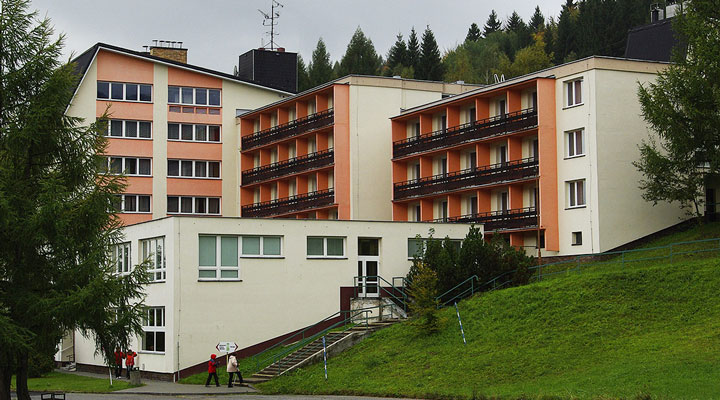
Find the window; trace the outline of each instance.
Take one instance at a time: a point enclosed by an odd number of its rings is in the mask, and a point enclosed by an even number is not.
[[[131,243],[129,242],[113,245],[111,248],[111,261],[115,266],[115,270],[117,274],[128,274],[131,269]]]
[[[105,136],[122,138],[130,138],[135,139],[139,138],[144,139],[150,139],[152,136],[152,123],[148,121],[120,120],[108,120],[108,129],[105,134]]]
[[[165,325],[165,307],[148,307],[143,322],[143,332],[142,351],[165,353],[165,333],[164,329]]]
[[[567,158],[573,157],[584,156],[584,144],[583,135],[584,131],[585,130],[581,129],[566,132],[567,144]]]
[[[467,206],[468,214],[475,215],[478,213],[478,198],[477,196],[473,196],[468,198],[468,202]]]
[[[476,108],[472,107],[473,108],[468,109],[468,116],[467,114],[468,121],[471,125],[475,125],[476,121]]]
[[[281,236],[242,236],[241,239],[242,248],[241,253],[243,257],[277,257],[282,255],[281,250]]]
[[[507,111],[507,103],[505,99],[501,100],[499,100],[497,104],[498,109],[497,110],[497,115],[501,116],[499,117],[503,117],[506,115]]]
[[[209,178],[215,179],[220,177],[220,162],[216,161],[183,160],[168,160],[168,177]]]
[[[107,157],[107,171],[112,174],[124,174],[130,176],[151,176],[151,159],[147,158],[121,157]]]
[[[124,194],[117,196],[114,206],[116,212],[129,213],[150,213],[150,195],[144,195]]]
[[[572,232],[572,245],[574,246],[578,245],[582,245],[582,232],[580,231],[578,232]]]
[[[307,237],[307,254],[308,258],[343,258],[345,254],[344,249],[345,237]]]
[[[417,137],[421,136],[420,123],[421,122],[416,122],[414,123],[413,132],[413,136],[416,137]]]
[[[220,214],[220,198],[215,197],[211,197],[167,196],[167,210],[168,214],[195,214],[218,215]]]
[[[408,258],[420,257],[423,255],[428,239],[420,238],[408,238]],[[459,251],[462,244],[462,240],[456,239],[450,239],[449,242],[452,247]],[[443,243],[444,243],[444,239],[432,239]]]
[[[127,101],[152,102],[152,85],[127,83],[105,82],[97,82],[97,99],[112,100]]]
[[[237,280],[239,276],[238,249],[238,241],[240,239],[236,236],[217,236],[199,235],[199,269],[198,276],[199,280]]]
[[[166,259],[164,249],[164,236],[156,238],[141,240],[142,255],[142,259],[148,262],[148,271],[151,281],[165,281],[166,277]]]
[[[421,221],[421,206],[420,204],[416,204],[414,207],[414,213],[413,218],[414,216],[414,221],[418,221],[417,222]]]
[[[568,195],[568,206],[569,208],[585,206],[586,203],[585,198],[585,179],[582,180],[570,181],[566,184]]]
[[[220,106],[220,90],[218,89],[196,88],[168,86],[168,103],[173,104],[197,105],[204,106]]]
[[[220,142],[220,126],[214,125],[200,125],[172,123],[168,123],[168,140],[194,141],[201,142]]]
[[[571,81],[565,83],[566,91],[567,95],[566,99],[567,101],[566,106],[569,107],[582,104],[582,79],[579,79]]]

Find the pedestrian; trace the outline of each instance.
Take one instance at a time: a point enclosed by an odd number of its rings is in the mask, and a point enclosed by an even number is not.
[[[116,379],[120,379],[122,374],[122,367],[123,359],[125,356],[123,352],[118,348],[117,347],[114,353],[115,361],[115,373]]]
[[[208,387],[212,378],[214,378],[216,386],[219,387],[219,382],[217,374],[216,369],[219,363],[216,359],[216,354],[211,354],[211,358],[208,363],[208,375],[205,386]]]
[[[233,374],[237,374],[241,385],[243,381],[242,376],[238,369],[238,365],[236,357],[234,355],[230,355],[228,361],[226,368],[229,376],[228,387],[233,387]]]
[[[135,358],[139,356],[132,349],[128,349],[126,353],[125,354],[126,360],[127,378],[130,379],[130,371],[134,369],[135,363]]]

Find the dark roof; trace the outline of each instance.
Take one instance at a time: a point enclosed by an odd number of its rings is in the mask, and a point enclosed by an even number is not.
[[[644,60],[661,61],[671,61],[673,49],[681,43],[678,36],[672,28],[672,23],[673,19],[669,18],[647,25],[634,28],[629,31],[628,36],[625,54],[625,58]]]
[[[210,74],[226,79],[261,87],[285,94],[293,94],[281,90],[256,83],[250,80],[242,79],[234,75],[209,69],[194,65],[179,62],[151,55],[146,52],[141,52],[103,43],[97,43],[72,61],[76,63],[76,71],[82,76],[86,73],[98,50],[103,48],[109,50],[147,59],[151,61],[155,61],[197,71],[201,73]]]

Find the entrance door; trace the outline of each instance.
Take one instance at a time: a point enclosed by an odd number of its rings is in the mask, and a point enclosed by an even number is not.
[[[380,297],[379,265],[380,263],[379,254],[379,239],[359,238],[358,243],[358,297]]]

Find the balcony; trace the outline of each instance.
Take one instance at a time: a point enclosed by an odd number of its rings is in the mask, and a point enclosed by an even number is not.
[[[329,166],[333,164],[334,160],[334,153],[333,149],[328,149],[278,162],[248,170],[242,172],[242,185],[247,185],[264,181],[300,172]]]
[[[460,190],[489,185],[536,178],[539,171],[537,158],[527,158],[509,162],[490,165],[477,168],[472,168],[450,173],[437,175],[420,179],[396,183],[394,187],[394,200],[399,200]]]
[[[451,222],[474,223],[482,223],[484,232],[490,232],[514,230],[534,229],[538,227],[538,213],[536,207],[521,208],[472,214],[448,218],[444,221]]]
[[[241,150],[244,151],[259,147],[281,140],[296,136],[309,131],[329,126],[333,124],[334,120],[333,108],[313,114],[261,131],[242,137],[241,142]]]
[[[259,203],[248,205],[242,207],[242,217],[267,217],[297,212],[329,206],[334,204],[334,189],[322,190]]]
[[[538,126],[538,117],[536,109],[526,109],[500,116],[484,119],[421,135],[400,140],[393,143],[393,157],[397,158],[416,153],[439,149],[477,140],[533,128]]]

